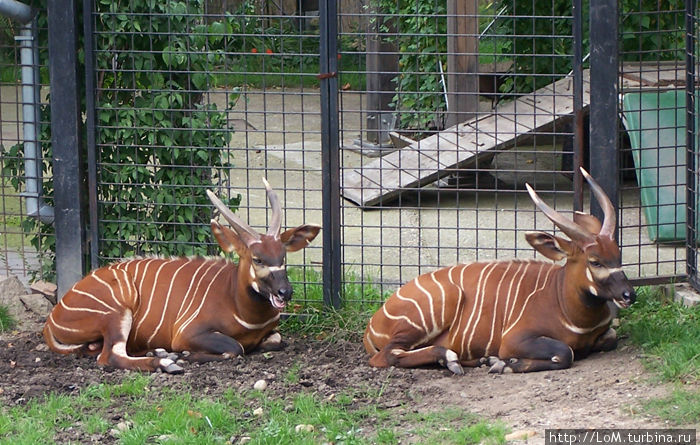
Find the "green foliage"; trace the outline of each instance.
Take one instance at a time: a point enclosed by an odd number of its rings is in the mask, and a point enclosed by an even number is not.
[[[377,0],[376,10],[382,13],[383,21],[378,24],[379,32],[387,34],[386,41],[393,42],[399,55],[398,65],[401,73],[395,78],[397,92],[390,106],[400,112],[400,124],[401,128],[424,129],[435,127],[438,123],[438,112],[446,110],[440,69],[446,70],[446,59],[444,55],[447,51],[447,33],[446,3],[432,0]]]
[[[621,59],[627,61],[643,61],[676,60],[683,61],[685,56],[685,32],[685,5],[683,0],[620,0],[619,7],[621,16],[620,25],[621,36],[620,49]]]
[[[479,4],[479,32],[489,29],[481,38],[479,44],[479,63],[512,60],[514,76],[508,76],[500,87],[502,93],[529,93],[550,83],[571,71],[574,40],[572,36],[573,20],[570,1],[556,0],[549,2],[515,2],[511,0],[498,0]],[[440,116],[445,109],[440,63],[446,72],[447,24],[445,3],[432,0],[376,0],[375,9],[382,12],[383,22],[376,24],[386,40],[396,44],[399,55],[399,74],[396,79],[397,91],[392,104],[399,113],[401,128],[423,129],[441,125]],[[679,0],[623,0],[619,5],[621,17],[620,26],[622,39],[620,47],[623,60],[682,60],[684,44],[684,3]],[[582,0],[583,55],[589,53],[589,0]]]
[[[698,382],[700,378],[700,322],[700,307],[686,307],[663,297],[661,293],[653,288],[646,287],[639,290],[637,302],[622,314],[620,333],[628,336],[632,342],[642,348],[646,357],[646,364],[661,375],[666,380],[680,382]]]
[[[204,23],[200,15],[204,11],[202,2],[116,2],[102,0],[97,3],[98,17],[96,67],[99,73],[97,109],[99,158],[100,167],[101,235],[103,242],[99,249],[104,257],[114,258],[143,252],[179,255],[208,253],[210,206],[204,190],[215,186],[223,180],[230,161],[224,149],[230,140],[231,132],[226,130],[226,115],[212,104],[203,103],[204,94],[212,84],[212,68],[224,60],[223,52],[215,47],[224,39],[225,25],[220,22]],[[229,106],[233,106],[238,96],[229,96]],[[132,33],[144,34],[147,38],[134,39]],[[151,224],[136,224],[146,220]]]
[[[512,42],[511,46],[514,76],[508,78],[502,88],[504,92],[527,93],[536,90],[550,83],[561,75],[568,73],[572,68],[572,57],[574,49],[572,8],[570,1],[556,0],[549,2],[515,2],[507,0],[502,0],[496,3],[504,9],[502,29],[508,30],[508,36]],[[583,15],[584,42],[587,46],[588,12],[588,1],[583,0]]]
[[[11,316],[7,307],[0,305],[0,333],[7,331],[11,329],[15,326],[16,322],[12,316]]]
[[[213,68],[225,60],[220,48],[234,21],[206,23],[202,17],[203,1],[143,2],[115,2],[103,0],[97,2],[95,67],[98,74],[96,105],[98,177],[100,256],[108,259],[143,253],[170,255],[206,254],[211,252],[209,227],[210,203],[204,191],[225,183],[227,169],[232,165],[229,153],[223,150],[231,140],[225,112],[204,101],[205,94],[214,83]],[[26,218],[22,226],[43,261],[41,275],[50,280],[54,278],[54,236],[52,227]],[[24,147],[19,143],[4,153],[3,175],[11,177],[13,187],[19,191],[25,186],[22,159]],[[45,106],[42,110],[41,142],[43,159],[51,160],[50,110]],[[52,204],[53,188],[50,163],[45,160],[43,192],[48,204]],[[227,97],[227,107],[234,106],[239,96],[235,92]],[[238,204],[238,197],[224,202],[235,208]]]

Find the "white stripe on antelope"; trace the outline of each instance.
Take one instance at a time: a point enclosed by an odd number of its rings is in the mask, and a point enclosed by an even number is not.
[[[526,233],[526,240],[541,254],[554,261],[566,260],[565,265],[533,260],[492,261],[457,265],[419,276],[398,289],[371,318],[364,335],[364,342],[372,366],[383,367],[391,366],[412,367],[438,362],[457,374],[463,374],[463,366],[491,365],[490,372],[524,372],[568,368],[576,358],[584,357],[592,351],[611,350],[617,346],[616,335],[610,324],[617,307],[626,308],[636,299],[635,292],[621,268],[620,250],[614,238],[616,219],[614,207],[601,188],[584,169],[580,169],[605,213],[603,224],[592,215],[576,212],[572,221],[558,213],[541,200],[528,184],[528,191],[535,204],[570,240],[542,232]]]
[[[187,359],[197,361],[223,360],[257,348],[269,350],[281,348],[281,337],[276,331],[280,314],[292,297],[292,288],[286,275],[285,254],[305,248],[319,233],[320,225],[303,225],[281,233],[281,209],[278,198],[268,183],[264,181],[272,211],[270,227],[266,234],[258,233],[236,216],[212,193],[208,191],[209,198],[233,230],[211,220],[212,231],[223,251],[238,253],[238,264],[219,258],[142,258],[126,260],[95,270],[75,285],[53,309],[44,327],[45,341],[53,351],[63,354],[80,352],[98,356],[98,363],[119,368],[152,371],[159,369],[169,373],[178,373],[183,371],[164,350],[178,352],[188,351]],[[158,351],[155,357],[144,356],[148,351]]]

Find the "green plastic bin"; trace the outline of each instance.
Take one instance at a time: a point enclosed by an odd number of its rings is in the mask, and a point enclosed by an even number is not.
[[[686,152],[685,148],[686,103],[684,90],[626,93],[623,98],[623,122],[629,135],[637,177],[640,188],[640,198],[647,225],[649,238],[656,242],[667,242],[684,241],[686,236]]]

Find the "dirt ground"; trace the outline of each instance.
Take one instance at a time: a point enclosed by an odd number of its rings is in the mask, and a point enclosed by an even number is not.
[[[485,368],[466,370],[465,376],[453,376],[444,368],[413,369],[376,369],[368,366],[367,357],[360,343],[343,341],[335,343],[287,337],[284,350],[265,355],[257,353],[230,362],[187,364],[183,375],[155,374],[152,386],[186,387],[196,394],[213,398],[230,388],[250,389],[258,379],[267,379],[269,395],[282,397],[297,392],[311,392],[325,398],[342,392],[356,394],[353,403],[359,406],[375,403],[400,415],[409,412],[427,412],[452,407],[457,407],[492,420],[500,420],[514,431],[531,430],[537,433],[528,443],[544,443],[544,429],[549,428],[638,428],[669,427],[662,421],[641,413],[639,403],[647,398],[662,396],[670,391],[670,387],[654,382],[652,376],[642,368],[638,351],[624,342],[615,352],[597,354],[578,362],[569,370],[524,374],[488,375]],[[26,403],[29,399],[53,392],[64,394],[76,393],[89,385],[103,382],[118,383],[127,371],[98,367],[93,358],[57,355],[47,350],[40,335],[38,320],[34,327],[0,335],[0,403],[11,406]],[[289,369],[300,365],[299,380],[292,383],[286,376]],[[80,442],[97,439],[72,436],[65,439]]]

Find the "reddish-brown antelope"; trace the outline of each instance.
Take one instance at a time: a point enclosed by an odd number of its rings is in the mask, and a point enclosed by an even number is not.
[[[554,261],[565,259],[565,265],[532,260],[477,262],[445,268],[419,276],[396,291],[372,317],[364,333],[364,346],[371,356],[370,365],[380,367],[412,367],[440,362],[455,374],[463,374],[463,366],[491,365],[489,372],[524,372],[568,368],[574,360],[594,351],[613,350],[617,346],[616,332],[609,326],[616,310],[609,301],[621,308],[627,308],[636,298],[634,290],[621,268],[620,250],[614,238],[616,223],[615,209],[599,185],[581,169],[604,213],[603,223],[591,215],[576,212],[572,221],[545,204],[528,184],[528,192],[536,205],[570,240],[542,232],[526,233],[526,240],[541,254]]]
[[[169,373],[180,373],[183,369],[173,361],[178,356],[165,351],[182,352],[188,360],[199,361],[220,360],[237,356],[257,348],[265,350],[279,349],[282,339],[276,329],[281,311],[292,297],[292,289],[286,273],[285,254],[305,248],[317,235],[321,226],[304,225],[281,232],[281,209],[278,197],[264,180],[272,212],[270,226],[267,234],[259,234],[236,216],[212,192],[207,191],[209,198],[231,226],[232,231],[212,219],[211,228],[222,250],[228,253],[235,251],[240,259],[237,264],[221,258],[145,258],[126,260],[95,270],[76,284],[56,305],[49,316],[43,331],[46,343],[54,351],[62,354],[77,353],[98,354],[97,363],[122,368],[149,371],[160,369]],[[155,351],[156,357],[143,356],[146,352]]]

